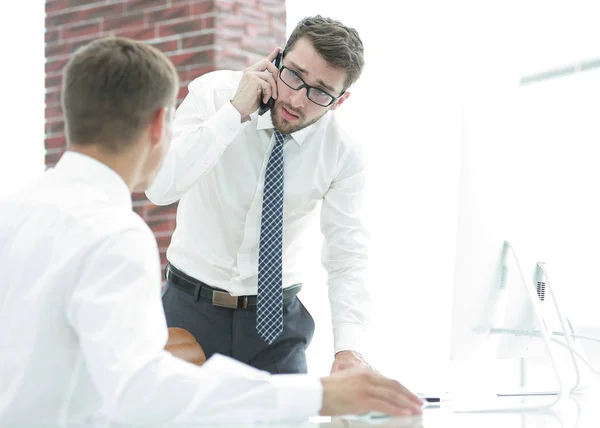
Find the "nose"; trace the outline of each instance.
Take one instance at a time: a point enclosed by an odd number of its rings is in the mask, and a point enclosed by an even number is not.
[[[305,88],[300,88],[302,89],[296,91],[292,91],[291,95],[290,96],[290,102],[293,108],[302,108],[307,99],[307,89]]]

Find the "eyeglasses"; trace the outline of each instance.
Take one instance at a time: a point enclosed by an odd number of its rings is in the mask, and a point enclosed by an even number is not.
[[[295,90],[299,90],[303,88],[307,88],[307,98],[314,103],[323,107],[327,107],[340,98],[344,94],[342,93],[339,98],[333,96],[323,90],[313,86],[306,84],[302,78],[298,76],[295,72],[282,65],[279,76],[282,82],[292,89]]]

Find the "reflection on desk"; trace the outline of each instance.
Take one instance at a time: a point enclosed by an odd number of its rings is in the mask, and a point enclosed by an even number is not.
[[[443,402],[439,408],[427,408],[421,417],[386,418],[367,420],[356,417],[334,418],[319,417],[311,419],[305,423],[291,424],[254,425],[241,423],[237,425],[181,425],[166,425],[147,427],[145,428],[185,428],[200,427],[223,428],[596,428],[600,427],[600,395],[589,395],[573,396],[560,406],[549,410],[481,414],[455,413],[449,402]],[[125,425],[92,424],[86,425],[61,425],[61,428],[133,428]],[[55,428],[48,425],[43,427]]]
[[[600,395],[594,394],[592,395],[574,395],[559,406],[550,409],[521,411],[517,411],[505,413],[457,413],[452,410],[451,403],[444,403],[438,408],[426,409],[421,417],[392,418],[367,421],[356,418],[345,419],[341,418],[334,418],[328,421],[322,420],[313,420],[313,427],[327,428],[477,428],[600,428]]]

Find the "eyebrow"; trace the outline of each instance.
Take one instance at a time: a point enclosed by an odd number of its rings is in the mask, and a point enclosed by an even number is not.
[[[331,92],[336,92],[336,89],[329,85],[320,79],[318,79],[317,82],[318,84]],[[308,71],[302,68],[292,61],[290,61],[290,63],[296,70],[302,74],[309,74]]]

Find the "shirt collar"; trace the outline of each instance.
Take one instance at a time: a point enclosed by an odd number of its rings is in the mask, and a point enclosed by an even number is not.
[[[72,178],[82,180],[99,189],[103,190],[111,201],[120,206],[132,211],[132,202],[131,193],[123,178],[107,165],[87,155],[81,153],[70,151],[66,151],[62,156],[54,168],[57,173],[64,174]]]
[[[252,120],[257,120],[257,130],[274,129],[271,116],[271,110],[261,116],[255,113],[251,116]],[[290,135],[298,145],[302,145],[304,141],[311,131],[316,124],[313,124],[291,134]]]

